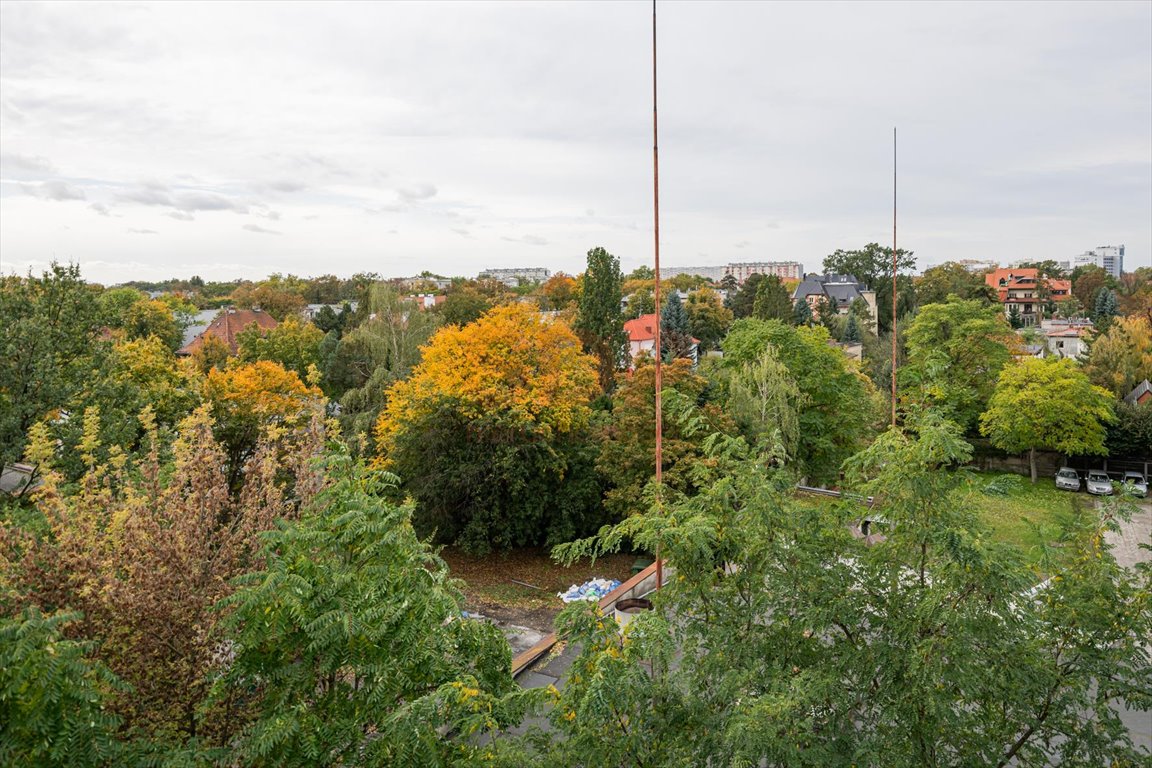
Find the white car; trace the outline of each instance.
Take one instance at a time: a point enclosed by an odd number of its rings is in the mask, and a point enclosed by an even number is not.
[[[1086,488],[1088,493],[1096,495],[1111,495],[1113,491],[1112,483],[1109,477],[1104,471],[1094,470],[1088,472],[1086,483]]]
[[[1068,467],[1061,467],[1055,475],[1055,484],[1058,489],[1073,491],[1079,491],[1081,487],[1081,480],[1076,470]]]
[[[1146,478],[1138,472],[1129,471],[1124,473],[1123,480],[1124,485],[1130,489],[1133,494],[1142,498],[1147,497],[1148,487]]]

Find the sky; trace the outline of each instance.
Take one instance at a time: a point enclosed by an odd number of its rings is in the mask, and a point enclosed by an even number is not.
[[[474,275],[485,268],[538,266],[576,274],[591,247],[607,247],[628,271],[653,259],[651,4],[643,2],[199,3],[0,2],[0,273],[38,271],[54,260],[79,263],[87,280],[107,283],[199,275],[208,281],[282,274]],[[1152,3],[848,3],[662,2],[658,7],[661,259],[664,266],[718,265],[734,261],[798,261],[810,272],[833,250],[892,241],[893,126],[898,130],[898,245],[915,251],[920,269],[949,260],[1069,259],[1095,246],[1126,244],[1126,270],[1152,264]]]

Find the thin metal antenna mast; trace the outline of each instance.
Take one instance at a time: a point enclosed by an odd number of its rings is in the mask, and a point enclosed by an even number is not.
[[[892,342],[891,365],[891,426],[896,427],[897,401],[897,258],[897,160],[896,126],[893,130],[893,219],[892,274],[892,314],[891,337]]]
[[[662,512],[660,506],[662,501],[662,380],[661,309],[660,279],[659,174],[658,148],[656,28],[656,0],[653,0],[652,25],[653,142],[654,220],[654,300],[656,316],[654,345],[655,359],[654,379],[655,393],[655,477],[658,509]],[[656,588],[660,589],[662,585],[662,565],[660,549],[657,544],[656,559]]]

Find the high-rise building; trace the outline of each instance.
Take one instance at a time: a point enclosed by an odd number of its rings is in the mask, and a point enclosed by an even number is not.
[[[746,263],[731,263],[721,266],[675,267],[662,268],[661,275],[663,279],[683,274],[697,275],[718,283],[727,275],[732,275],[740,284],[753,274],[776,275],[783,280],[799,280],[803,278],[803,268],[799,262],[748,262]]]
[[[495,269],[486,269],[479,274],[479,279],[497,280],[511,287],[515,287],[521,283],[544,282],[550,277],[550,271],[544,268],[499,268]]]
[[[1123,272],[1123,262],[1125,247],[1122,243],[1118,246],[1099,246],[1073,258],[1072,263],[1073,268],[1089,265],[1097,266],[1102,268],[1115,278],[1119,279]]]

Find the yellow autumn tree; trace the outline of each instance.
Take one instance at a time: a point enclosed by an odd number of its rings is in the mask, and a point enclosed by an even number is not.
[[[223,444],[227,453],[230,485],[236,488],[242,467],[255,450],[262,433],[269,427],[292,428],[302,425],[312,418],[324,398],[318,387],[303,382],[297,374],[272,361],[258,361],[251,364],[209,371],[202,388],[204,402],[210,405],[217,439]]]
[[[1144,379],[1152,375],[1152,326],[1146,317],[1138,315],[1115,319],[1105,334],[1095,339],[1091,344],[1086,370],[1093,383],[1109,390],[1118,398],[1122,398]]]
[[[401,476],[404,489],[418,501],[416,521],[421,530],[478,551],[557,541],[588,528],[597,517],[600,491],[594,473],[594,455],[587,429],[591,416],[590,400],[598,393],[595,359],[581,352],[580,341],[564,322],[543,320],[533,308],[519,304],[496,307],[468,326],[445,326],[431,339],[411,377],[390,387],[387,404],[375,428],[381,463]]]

